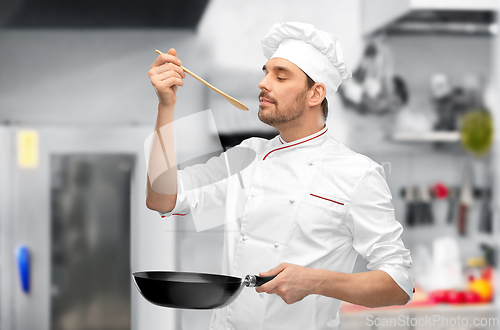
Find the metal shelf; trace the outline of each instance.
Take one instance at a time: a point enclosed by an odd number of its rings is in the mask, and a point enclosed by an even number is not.
[[[393,141],[402,142],[439,142],[452,143],[460,141],[460,133],[457,131],[434,131],[432,132],[399,132],[393,133],[392,138]]]

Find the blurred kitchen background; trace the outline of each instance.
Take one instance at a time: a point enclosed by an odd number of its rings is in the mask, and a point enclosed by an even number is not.
[[[251,108],[249,112],[238,111],[218,95],[188,76],[178,92],[177,118],[212,108],[218,132],[202,127],[177,137],[177,153],[188,152],[200,137],[229,148],[250,136],[274,137],[277,131],[257,121],[259,84],[265,59],[259,41],[274,22],[303,21],[338,35],[354,76],[330,102],[328,125],[337,140],[379,162],[384,167],[399,221],[404,225],[403,240],[412,253],[416,291],[412,302],[406,306],[370,309],[344,304],[341,310],[341,329],[500,329],[500,291],[498,287],[499,215],[499,139],[493,129],[500,126],[499,80],[500,76],[500,39],[496,14],[500,6],[496,0],[329,0],[300,1],[160,0],[125,1],[109,0],[68,1],[44,0],[1,0],[0,5],[0,329],[18,330],[79,329],[207,329],[212,311],[173,310],[152,305],[140,296],[132,281],[131,272],[145,270],[175,270],[220,273],[223,227],[197,232],[191,217],[163,219],[145,206],[146,169],[143,143],[155,125],[157,101],[147,74],[157,49],[176,48],[183,65]],[[469,318],[469,326],[437,326],[368,324],[367,318],[397,318],[401,315],[416,319],[435,316]],[[493,323],[472,325],[474,318],[497,318]],[[359,257],[354,271],[366,271],[366,262]]]

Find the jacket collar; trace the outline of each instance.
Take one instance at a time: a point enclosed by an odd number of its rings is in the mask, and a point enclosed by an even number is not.
[[[285,142],[279,135],[278,137],[279,145],[268,152],[264,155],[263,160],[264,160],[270,155],[276,152],[281,151],[287,151],[305,148],[317,147],[321,145],[326,140],[328,128],[325,123],[325,127],[319,131],[315,133],[300,139],[290,142]]]

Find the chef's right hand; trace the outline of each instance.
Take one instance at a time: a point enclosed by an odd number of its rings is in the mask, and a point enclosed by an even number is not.
[[[185,78],[185,74],[183,70],[180,66],[182,64],[181,60],[177,58],[175,49],[171,48],[168,53],[159,55],[157,59],[152,64],[148,73],[151,82],[155,89],[159,102],[160,106],[165,106],[170,107],[175,105],[177,99],[176,94],[177,88],[184,85],[183,78]]]

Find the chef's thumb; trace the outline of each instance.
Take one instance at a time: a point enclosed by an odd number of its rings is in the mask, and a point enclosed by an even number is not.
[[[177,56],[176,50],[174,48],[170,48],[168,52],[168,54],[175,56]]]

